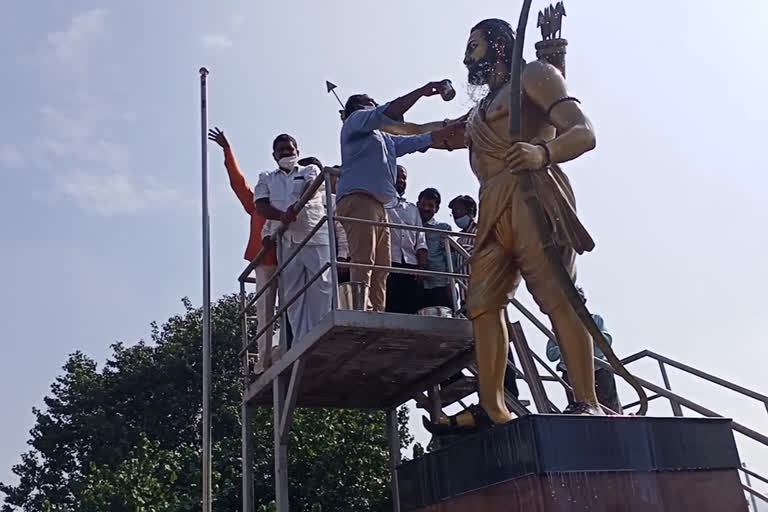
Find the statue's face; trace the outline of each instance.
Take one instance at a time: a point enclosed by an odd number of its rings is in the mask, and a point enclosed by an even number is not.
[[[493,70],[493,53],[492,49],[488,43],[484,30],[476,30],[471,33],[466,47],[465,54],[464,63],[468,71],[468,80],[471,85],[483,85],[487,83],[490,75]]]

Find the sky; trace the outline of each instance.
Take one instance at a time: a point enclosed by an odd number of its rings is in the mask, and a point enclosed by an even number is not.
[[[5,412],[0,447],[0,480],[9,480],[33,424],[32,406],[39,406],[67,356],[77,349],[102,362],[114,341],[134,342],[149,337],[150,325],[182,310],[181,297],[201,303],[199,67],[209,67],[209,123],[224,129],[250,182],[274,167],[270,143],[276,134],[287,131],[297,137],[303,155],[315,155],[329,165],[339,162],[338,104],[325,90],[325,79],[338,84],[340,97],[363,91],[384,102],[436,79],[451,78],[459,94],[450,104],[437,97],[421,100],[406,117],[424,122],[460,115],[470,108],[462,59],[469,28],[485,17],[517,18],[520,1],[451,2],[391,0],[387,2],[332,1],[232,2],[48,2],[1,2],[0,36],[5,122],[0,125],[0,278],[0,319],[3,325],[0,391]],[[647,348],[767,394],[763,365],[768,353],[761,315],[768,304],[766,168],[761,137],[768,114],[768,73],[761,65],[768,40],[768,4],[761,0],[742,0],[725,8],[723,2],[684,0],[669,2],[568,1],[563,34],[569,40],[567,66],[569,86],[597,128],[597,149],[565,166],[575,189],[581,218],[597,242],[596,250],[579,258],[579,277],[593,309],[604,317],[621,357]],[[229,187],[218,146],[209,147],[213,297],[235,291],[248,233],[248,219]],[[445,198],[478,192],[465,151],[423,153],[401,159],[409,170],[409,198],[428,186],[436,186]],[[765,433],[768,417],[762,404],[724,392],[673,371],[670,376],[674,390]],[[768,448],[741,443],[742,460],[768,475]],[[642,363],[634,367],[641,376],[660,382],[657,366]],[[523,322],[533,349],[543,355],[545,340]],[[531,22],[526,53],[530,59],[539,36]],[[658,403],[651,411],[667,415],[670,410]],[[447,207],[437,217],[450,222]]]

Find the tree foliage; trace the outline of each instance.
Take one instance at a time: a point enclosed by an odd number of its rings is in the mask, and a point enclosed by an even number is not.
[[[45,399],[45,410],[33,409],[36,419],[29,441],[30,449],[13,469],[19,480],[18,484],[0,484],[6,502],[1,511],[53,512],[192,511],[200,510],[201,480],[201,311],[184,300],[185,312],[168,319],[161,327],[153,323],[151,343],[140,342],[130,347],[118,342],[112,346],[112,354],[100,370],[96,362],[79,351],[70,356]],[[384,412],[312,409],[297,411],[289,443],[291,510],[324,511],[347,510],[386,510],[390,503],[388,487],[388,457]],[[237,318],[238,302],[235,296],[227,296],[212,305],[213,367],[212,398],[214,509],[231,511],[241,509],[240,408],[242,388],[241,365],[237,353],[241,345],[241,326]],[[254,482],[257,510],[269,511],[273,496],[272,409],[260,407],[253,416]],[[398,411],[403,446],[412,440],[407,430],[407,409]]]

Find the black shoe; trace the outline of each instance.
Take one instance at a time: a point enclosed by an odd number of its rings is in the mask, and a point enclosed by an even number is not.
[[[569,404],[563,412],[563,414],[574,415],[604,416],[604,414],[601,408],[593,406],[585,402],[574,402]]]
[[[470,434],[482,431],[492,427],[494,424],[483,408],[478,405],[474,405],[469,407],[466,411],[448,417],[449,424],[431,422],[426,417],[422,417],[424,428],[434,435],[439,436],[455,435]],[[472,417],[475,424],[470,426],[459,425],[457,421],[457,416],[468,412]]]

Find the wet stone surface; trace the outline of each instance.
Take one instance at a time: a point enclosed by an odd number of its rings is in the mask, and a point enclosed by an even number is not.
[[[689,500],[698,499],[722,506],[721,500],[733,500],[737,507],[711,510],[738,510],[740,485],[736,471],[740,463],[729,420],[704,418],[593,417],[553,415],[532,415],[455,442],[447,447],[400,465],[398,473],[402,510],[449,511],[453,500],[469,507],[467,500],[487,500],[472,505],[472,510],[498,510],[490,506],[494,499],[517,504],[521,510],[603,510],[683,510],[703,509]],[[710,486],[720,497],[706,498]],[[728,495],[729,486],[736,490],[736,495]],[[689,489],[675,489],[680,484]],[[499,510],[518,510],[514,507]]]

